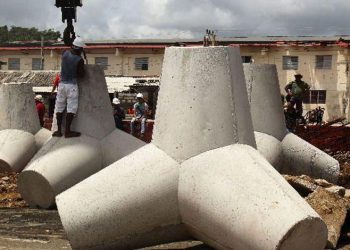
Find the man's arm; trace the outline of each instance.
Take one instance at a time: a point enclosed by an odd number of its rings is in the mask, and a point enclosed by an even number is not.
[[[78,63],[77,68],[77,76],[80,78],[84,77],[85,74],[84,61],[82,58]]]
[[[291,93],[292,85],[292,81],[291,83],[287,84],[285,88],[286,93],[290,95]]]

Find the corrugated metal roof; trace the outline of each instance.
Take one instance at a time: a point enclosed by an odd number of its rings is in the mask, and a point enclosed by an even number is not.
[[[18,82],[30,84],[35,92],[40,92],[47,93],[51,92],[52,88],[52,83],[56,75],[60,71],[0,71],[0,83]],[[141,86],[159,86],[159,77],[118,77],[108,76],[105,77],[109,93],[120,92],[129,90],[130,86]]]

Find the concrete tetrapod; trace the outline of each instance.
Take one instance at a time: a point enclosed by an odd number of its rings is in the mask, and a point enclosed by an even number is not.
[[[240,54],[237,48],[227,47],[166,48],[153,139],[152,143],[139,149],[62,193],[56,197],[57,206],[64,227],[73,249],[132,249],[195,237],[218,249],[262,250],[283,249],[320,250],[325,246],[327,238],[327,227],[321,219],[280,175],[256,150],[253,130]]]
[[[34,155],[50,137],[51,135],[47,129],[41,129],[37,112],[35,108],[34,97],[31,86],[28,84],[16,83],[4,83],[0,85],[0,172],[8,172],[13,171],[18,172],[22,171],[25,166],[31,159]]]
[[[86,75],[79,83],[79,104],[78,113],[71,127],[77,131],[82,132],[82,136],[77,138],[51,138],[35,156],[20,175],[18,181],[18,188],[22,196],[29,205],[47,208],[55,204],[55,196],[93,174],[99,171],[110,163],[120,159],[137,149],[145,145],[145,143],[122,131],[115,129],[112,108],[108,93],[103,71],[98,66],[88,65],[86,68]]]
[[[304,174],[312,177],[325,179],[336,184],[338,178],[340,169],[339,162],[324,152],[286,130],[285,120],[281,103],[279,86],[276,66],[265,64],[244,64],[244,69],[249,98],[254,129],[258,149],[275,168],[280,172],[284,174],[300,175]]]

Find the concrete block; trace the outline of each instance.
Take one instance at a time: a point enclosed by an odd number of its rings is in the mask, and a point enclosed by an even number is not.
[[[182,225],[178,207],[178,190],[179,164],[155,146],[151,144],[143,147],[61,194],[57,197],[56,201],[62,222],[73,249],[133,249],[176,240],[183,240],[189,237]]]
[[[300,175],[304,174],[314,178],[321,178],[331,182],[335,184],[338,178],[340,169],[339,162],[324,152],[303,140],[299,137],[289,132],[282,141],[282,145],[284,160],[283,168],[281,169],[281,173],[286,174],[296,175]]]
[[[183,221],[192,235],[217,249],[252,249],[261,250],[280,249],[317,250],[324,249],[327,237],[327,228],[315,211],[310,208],[307,204],[255,149],[242,145],[234,145],[210,151],[195,157],[183,163],[180,170],[179,195],[180,212]]]
[[[335,183],[339,175],[339,163],[334,159],[325,153],[293,134],[287,133],[281,100],[276,65],[260,64],[245,64],[244,69],[251,111],[254,130],[258,149],[275,168],[284,174],[297,175],[309,175],[315,178],[322,178]],[[277,141],[272,139],[271,136],[276,138],[281,144],[279,147]]]
[[[280,141],[274,137],[265,133],[258,132],[254,132],[258,151],[265,157],[272,166],[274,166],[276,170],[280,171],[283,166],[283,153],[282,146]]]
[[[73,129],[82,133],[81,138],[53,138],[48,135],[47,131],[43,130],[39,131],[36,135],[36,141],[38,146],[44,145],[43,147],[20,175],[18,183],[20,192],[23,198],[32,206],[38,206],[43,208],[47,208],[55,204],[55,196],[102,169],[111,163],[123,157],[146,144],[139,140],[121,131],[115,129],[115,124],[111,105],[103,72],[97,65],[86,65],[86,76],[78,83],[80,93],[78,115],[74,120]]]
[[[43,128],[42,127],[35,135],[35,142],[37,149],[38,150],[42,148],[44,144],[50,140],[52,136],[52,132],[50,130]]]
[[[254,131],[264,133],[274,137],[281,141],[287,133],[282,105],[277,71],[276,65],[266,64],[244,64],[244,71],[247,87],[249,101],[251,106],[250,110],[251,110]]]
[[[154,129],[153,138],[153,143],[163,150],[176,160],[183,161],[202,152],[236,143],[240,143],[255,146],[255,140],[251,132],[252,126],[247,94],[239,49],[231,47],[216,47],[214,51],[212,48],[195,47],[187,48],[174,47],[165,51],[161,82],[162,88],[158,98],[158,104],[156,116],[157,123]]]
[[[25,166],[31,159],[34,155],[36,151],[35,138],[31,133],[20,130],[10,129],[0,130],[0,172],[18,172],[22,171]]]
[[[54,204],[55,196],[86,178],[102,169],[102,156],[99,141],[93,138],[84,135],[80,137],[67,139],[63,138],[54,138],[47,142],[39,152],[35,156],[25,169],[19,176],[18,183],[18,188],[24,200],[31,206],[38,206],[44,208],[48,208]]]
[[[113,112],[110,99],[109,98],[106,82],[103,71],[98,65],[86,65],[85,73],[86,72],[85,77],[79,81],[79,105],[77,113],[77,117],[73,120],[72,129],[86,135],[100,140],[115,130],[115,123],[113,117]],[[53,126],[52,130],[57,130],[57,122],[55,118],[53,121]]]
[[[166,48],[161,87],[159,95],[157,115],[153,142],[122,158],[101,171],[60,194],[56,199],[58,210],[73,249],[133,249],[171,241],[183,240],[193,236],[219,249],[265,250],[272,249],[322,249],[326,243],[327,235],[326,226],[319,217],[268,162],[252,147],[256,147],[240,55],[237,48],[218,47],[204,48]],[[115,133],[107,140],[106,145],[112,144],[109,140],[120,135]]]
[[[123,131],[116,129],[110,134],[104,138],[101,142],[103,158],[103,165],[108,166],[113,163],[135,151],[145,145],[146,143]]]
[[[0,130],[9,129],[13,129],[22,130],[34,134],[38,132],[41,129],[37,112],[35,108],[34,94],[30,85],[29,84],[13,83],[4,83],[0,85]]]

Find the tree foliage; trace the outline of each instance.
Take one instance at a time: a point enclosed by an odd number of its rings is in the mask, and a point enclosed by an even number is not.
[[[57,40],[61,35],[59,31],[56,31],[52,29],[49,29],[41,31],[34,27],[30,28],[27,28],[15,26],[11,26],[11,29],[6,26],[0,26],[0,43],[5,43],[17,41],[40,41],[42,35],[44,38],[44,40]]]

